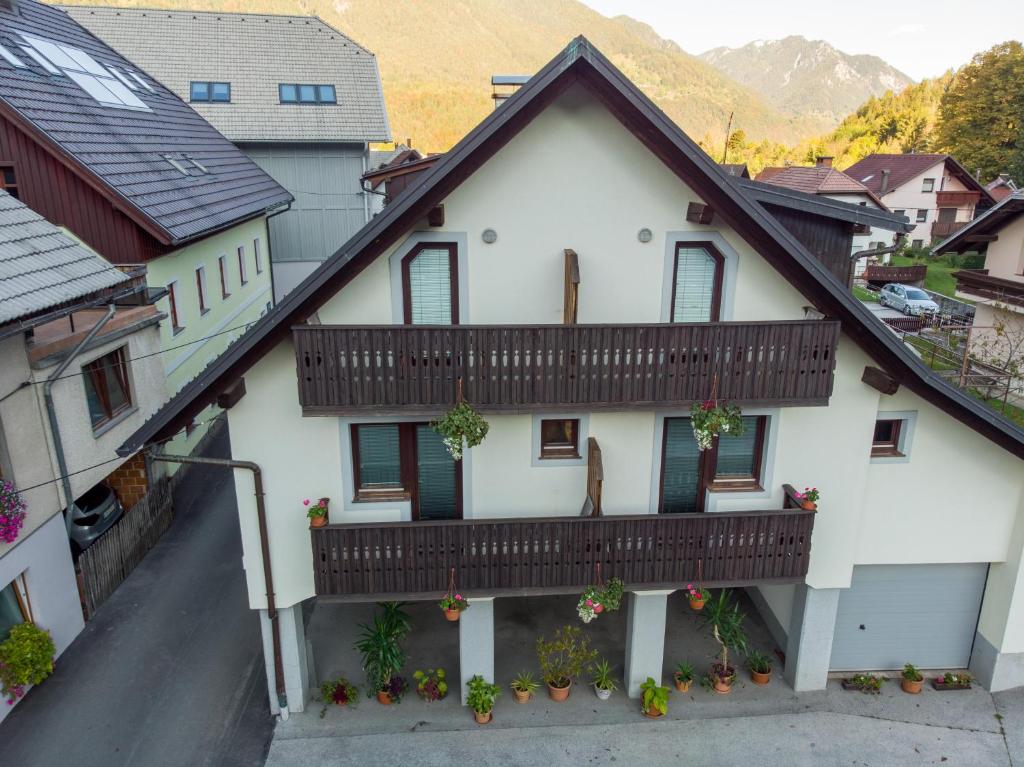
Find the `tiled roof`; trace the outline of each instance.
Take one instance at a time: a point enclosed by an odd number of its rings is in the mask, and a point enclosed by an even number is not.
[[[874,196],[866,186],[840,171],[831,167],[811,166],[791,166],[779,168],[767,168],[758,175],[756,180],[790,188],[810,194],[862,194]]]
[[[19,0],[17,13],[0,7],[0,43],[27,65],[18,68],[0,56],[0,113],[26,125],[46,138],[109,191],[116,206],[143,219],[154,234],[168,244],[179,244],[253,217],[292,200],[290,194],[169,90],[82,28],[63,11],[32,0]],[[103,106],[65,75],[51,75],[21,50],[20,32],[77,47],[105,67],[113,67],[123,74],[138,73],[152,90],[139,87],[133,92],[149,108],[145,110]],[[171,165],[166,155],[181,160],[191,156],[210,172],[206,174],[186,160],[188,176]]]
[[[948,158],[946,154],[872,154],[846,169],[846,174],[865,185],[878,195],[881,191],[882,171],[886,169],[890,172],[887,191],[891,191]]]
[[[72,6],[63,6],[76,20],[188,101],[191,81],[230,82],[231,103],[192,103],[193,107],[232,141],[344,141],[365,142],[390,141],[390,132],[375,55],[316,17]],[[284,105],[279,102],[278,85],[282,83],[334,84],[338,103],[334,105]]]
[[[111,265],[95,252],[5,192],[0,189],[0,324],[42,312],[130,280],[130,276]]]

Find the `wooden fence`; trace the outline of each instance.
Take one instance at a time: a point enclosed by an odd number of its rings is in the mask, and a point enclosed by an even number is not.
[[[99,606],[107,599],[142,560],[170,525],[173,515],[171,480],[164,478],[157,481],[143,498],[98,540],[81,554],[77,563],[86,618],[91,618]]]
[[[772,511],[554,518],[436,521],[371,524],[333,525],[311,530],[316,595],[354,601],[378,598],[412,598],[424,594],[444,594],[452,567],[462,593],[511,594],[567,593],[584,588],[595,579],[598,564],[603,577],[620,577],[630,589],[678,587],[701,576],[705,584],[714,586],[803,581],[809,562],[814,512],[788,509]]]
[[[717,396],[744,405],[826,404],[832,391],[839,322],[811,320],[803,321],[638,325],[508,326],[297,326],[293,328],[300,402],[306,415],[332,415],[366,413],[435,412],[455,404],[458,381],[467,400],[483,411],[516,411],[522,409],[590,409],[682,405],[711,397],[717,384]]]

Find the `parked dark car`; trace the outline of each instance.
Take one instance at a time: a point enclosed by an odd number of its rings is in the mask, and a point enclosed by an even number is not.
[[[72,552],[76,555],[88,548],[118,521],[123,514],[123,507],[112,489],[101,482],[92,488],[76,500],[68,512],[71,516],[70,535]]]

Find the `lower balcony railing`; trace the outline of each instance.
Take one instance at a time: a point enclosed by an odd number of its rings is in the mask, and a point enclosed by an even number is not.
[[[602,578],[621,577],[628,589],[677,588],[699,578],[708,586],[803,581],[808,568],[814,512],[788,508],[783,510],[718,513],[441,521],[397,523],[333,525],[311,530],[316,594],[321,597],[355,601],[418,597],[445,593],[453,567],[459,589],[469,594],[534,594],[575,592],[595,582],[599,567]]]
[[[1018,281],[995,277],[988,275],[986,270],[962,270],[953,273],[956,283],[957,292],[978,296],[998,302],[1024,307],[1024,280]]]

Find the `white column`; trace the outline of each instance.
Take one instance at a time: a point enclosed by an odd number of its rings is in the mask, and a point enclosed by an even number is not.
[[[479,675],[489,682],[494,684],[494,598],[472,598],[467,609],[461,613],[459,624],[460,684],[462,704],[466,705],[467,693],[466,682],[475,675]]]
[[[667,598],[671,590],[632,592],[628,594],[628,605],[625,668],[625,680],[627,695],[632,698],[641,697],[640,686],[649,676],[661,684],[663,664],[667,613]]]
[[[787,645],[784,676],[796,692],[826,689],[840,593],[840,589],[816,589],[800,583],[796,588]]]
[[[277,610],[281,644],[282,667],[284,671],[285,690],[289,712],[301,712],[310,698],[310,686],[308,660],[303,617],[302,603]],[[268,682],[269,701],[271,713],[275,715],[281,713],[278,700],[273,662],[273,648],[271,626],[266,609],[259,610],[265,662]]]

